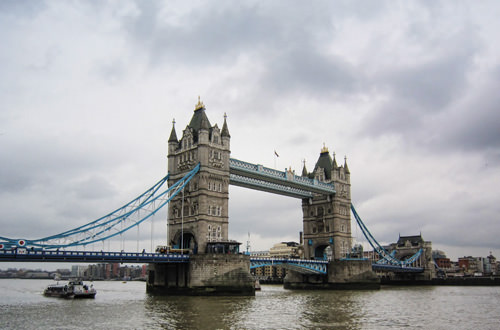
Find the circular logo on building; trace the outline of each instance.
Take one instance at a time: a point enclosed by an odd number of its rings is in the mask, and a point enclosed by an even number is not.
[[[25,240],[19,240],[18,242],[18,246],[22,247],[25,246],[26,243]]]

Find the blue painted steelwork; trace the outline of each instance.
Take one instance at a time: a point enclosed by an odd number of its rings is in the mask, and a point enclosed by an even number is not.
[[[4,237],[0,237],[0,243],[3,249],[8,249],[23,246],[48,249],[65,248],[79,246],[83,246],[94,243],[103,241],[121,234],[137,226],[154,215],[183,189],[200,169],[200,164],[197,164],[190,172],[167,189],[160,192],[161,188],[168,179],[168,175],[161,180],[146,192],[124,206],[107,215],[87,224],[59,234],[33,240],[21,239],[12,239]]]
[[[328,261],[308,260],[288,258],[270,258],[258,257],[260,258],[251,257],[250,260],[251,265],[250,266],[251,269],[267,266],[280,266],[293,269],[299,272],[310,274],[320,274],[327,275],[327,269]]]
[[[11,262],[87,262],[91,263],[98,262],[142,263],[185,263],[189,262],[189,255],[175,254],[147,253],[117,252],[96,252],[74,251],[57,251],[33,250],[21,248],[10,250],[0,250],[0,261]]]
[[[386,259],[381,259],[376,262],[378,264],[388,264],[388,260]],[[391,251],[390,256],[394,258],[395,258],[396,250],[392,250],[394,251]]]
[[[372,269],[376,271],[388,271],[400,273],[403,272],[403,273],[407,272],[416,273],[420,273],[424,271],[424,268],[420,267],[402,266],[393,265],[387,264],[380,264],[374,263],[376,264],[372,264]]]
[[[419,249],[419,251],[409,258],[404,260],[400,260],[396,258],[378,243],[378,241],[374,238],[365,225],[357,213],[353,205],[351,203],[351,210],[356,220],[364,235],[376,253],[380,256],[387,261],[388,264],[397,266],[401,267],[405,267],[413,263],[420,257],[423,252],[423,249]]]
[[[305,177],[295,175],[293,172],[289,171],[284,172],[262,166],[263,165],[253,164],[232,158],[229,160],[230,170],[230,183],[236,185],[245,187],[279,194],[297,198],[309,198],[313,196],[313,193],[318,194],[324,194],[328,195],[335,194],[335,186],[331,183],[327,183]]]
[[[296,198],[312,198],[312,193],[307,191],[287,186],[265,181],[239,175],[234,174],[230,174],[230,183],[234,185],[244,187],[278,194]]]

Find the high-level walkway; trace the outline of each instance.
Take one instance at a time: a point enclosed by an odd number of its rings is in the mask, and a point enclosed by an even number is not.
[[[335,193],[335,188],[333,184],[321,182],[317,180],[295,175],[292,171],[286,171],[284,172],[262,166],[264,165],[254,164],[231,158],[229,162],[230,168],[230,184],[247,188],[298,198],[313,198],[313,193],[330,195]]]

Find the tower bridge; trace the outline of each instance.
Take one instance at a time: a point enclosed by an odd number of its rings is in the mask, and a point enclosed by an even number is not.
[[[226,115],[221,128],[210,123],[203,103],[199,99],[191,119],[178,139],[174,121],[168,141],[168,175],[139,197],[111,213],[87,224],[65,232],[36,240],[0,238],[0,260],[14,257],[6,251],[12,248],[28,248],[21,259],[28,261],[37,259],[67,261],[79,259],[84,261],[98,259],[102,261],[122,258],[149,263],[147,288],[149,292],[173,294],[254,294],[253,280],[248,269],[271,262],[278,263],[292,270],[286,280],[285,288],[337,288],[351,285],[365,287],[378,287],[379,283],[372,270],[371,260],[348,258],[352,247],[350,210],[352,211],[365,236],[373,238],[364,225],[351,204],[350,172],[345,158],[341,166],[324,146],[311,173],[303,166],[301,175],[297,175],[290,169],[284,172],[239,160],[230,157],[230,134]],[[301,260],[260,260],[238,253],[231,253],[238,244],[229,240],[229,184],[301,199],[303,218],[303,255]],[[188,250],[191,254],[180,259],[159,257],[154,253],[125,256],[108,252],[74,255],[72,251],[58,252],[42,251],[48,249],[71,248],[108,240],[138,226],[167,205],[167,246],[182,251]],[[385,249],[373,246],[392,266],[403,268]],[[220,245],[225,254],[217,254]],[[323,258],[328,254],[330,261]]]

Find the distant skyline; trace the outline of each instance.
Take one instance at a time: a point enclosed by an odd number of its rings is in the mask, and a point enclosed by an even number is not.
[[[225,112],[231,138],[231,157],[283,170],[289,167],[301,174],[304,158],[307,169],[311,172],[324,143],[342,164],[346,155],[351,175],[352,202],[369,229],[381,244],[396,242],[399,236],[419,235],[450,257],[500,255],[500,188],[500,43],[498,39],[500,3],[496,1],[311,1],[248,1],[236,3],[229,1],[0,1],[0,210],[0,236],[32,239],[57,233],[90,222],[132,200],[167,173],[167,142],[174,117],[178,136],[188,123],[200,95],[211,123],[221,127]],[[266,250],[279,241],[298,241],[302,225],[301,200],[230,186],[229,237],[246,244],[249,231],[252,250]],[[140,250],[150,248],[149,236],[153,233],[155,246],[166,240],[165,213],[156,216],[153,230],[147,225],[128,237],[127,249],[136,250],[136,236],[140,234]],[[354,242],[364,241],[351,216]]]

